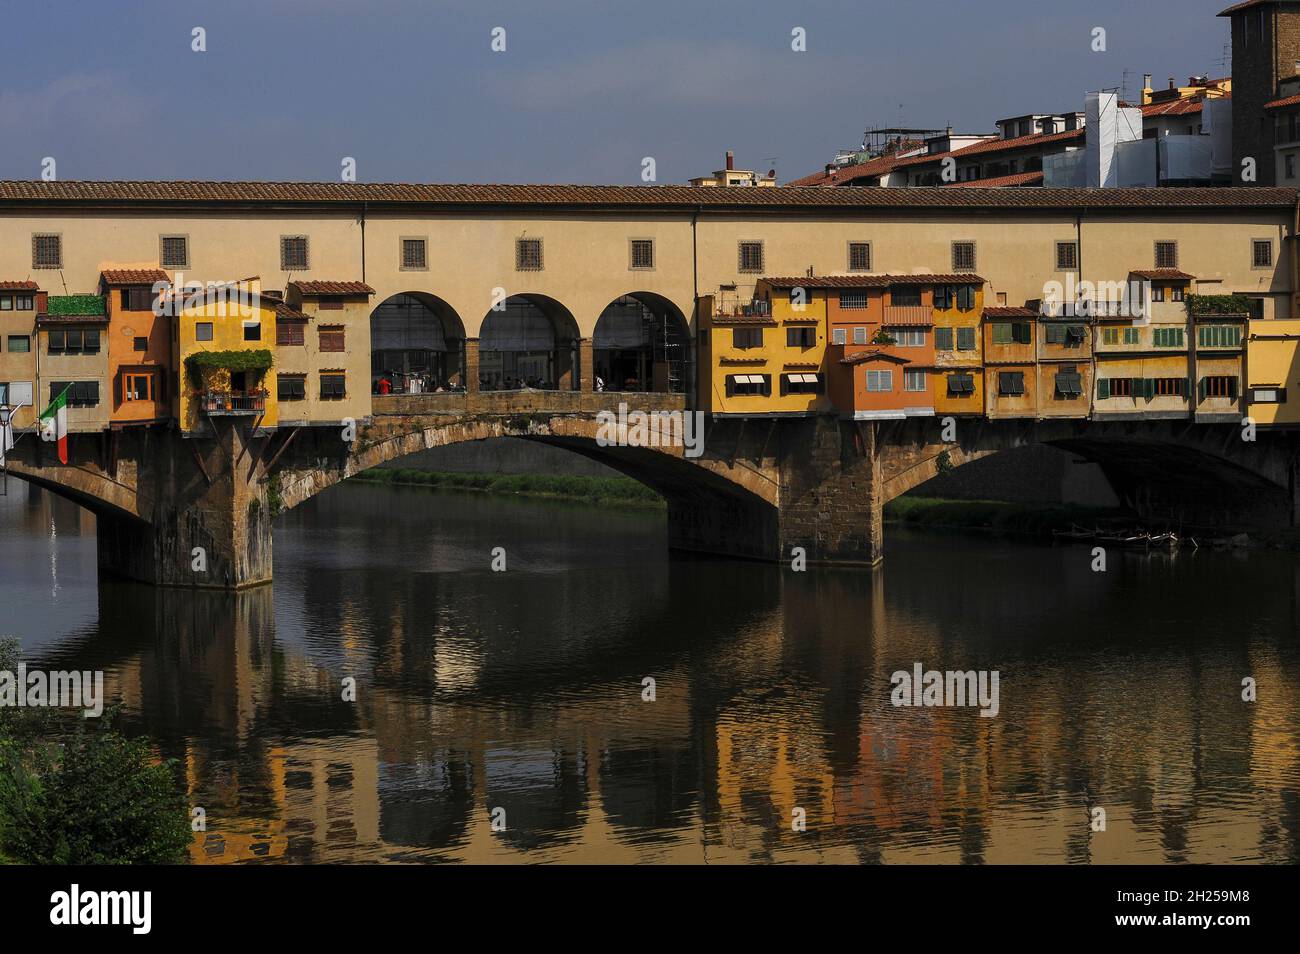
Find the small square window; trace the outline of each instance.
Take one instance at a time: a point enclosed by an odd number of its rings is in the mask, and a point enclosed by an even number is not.
[[[197,322],[195,326],[195,341],[213,341],[213,323],[209,322]]]
[[[741,273],[761,273],[764,269],[763,243],[759,241],[741,241],[738,246],[738,268]]]
[[[276,345],[281,346],[300,346],[305,344],[305,322],[297,320],[288,320],[280,319],[276,325]]]
[[[540,271],[544,269],[543,244],[540,238],[516,239],[516,271]]]
[[[30,337],[25,335],[10,335],[8,338],[8,349],[10,353],[30,353]]]
[[[952,243],[952,266],[954,272],[974,271],[976,267],[976,247],[974,241],[957,241]]]
[[[133,336],[133,351],[140,353],[147,352],[148,348],[148,338],[144,336]]]
[[[160,239],[160,266],[164,268],[189,268],[188,243],[188,237],[183,235],[162,235]]]
[[[319,332],[319,351],[324,352],[345,352],[345,332],[343,327],[339,326],[322,327]]]
[[[832,330],[832,343],[836,345],[845,345],[847,342],[847,329],[843,328],[836,328]]]
[[[401,262],[400,269],[405,270],[427,270],[427,244],[426,239],[418,237],[401,239]]]
[[[872,267],[871,244],[867,242],[850,242],[848,248],[848,271],[870,271]]]
[[[299,271],[309,269],[309,258],[308,237],[304,235],[297,236],[281,236],[281,271]]]
[[[855,327],[853,330],[853,340],[854,344],[858,345],[867,344],[867,329],[864,327]]]
[[[630,244],[630,269],[646,270],[655,268],[654,243],[652,239],[631,239]]]
[[[252,342],[261,340],[261,326],[260,322],[249,322],[244,324],[243,329],[243,340]]]
[[[1271,268],[1273,264],[1273,245],[1271,240],[1252,240],[1252,268]]]
[[[1073,242],[1056,242],[1056,271],[1068,271],[1076,269],[1078,264],[1077,253],[1077,244]]]
[[[1156,241],[1155,248],[1154,264],[1156,268],[1178,268],[1178,256],[1177,241]]]
[[[322,372],[320,376],[320,398],[326,400],[338,400],[346,398],[345,375],[337,372],[329,373]]]
[[[63,266],[62,255],[61,235],[56,233],[37,233],[32,236],[33,260],[33,268],[42,269],[59,269]]]
[[[305,399],[305,375],[277,375],[277,398],[281,401],[297,401]]]

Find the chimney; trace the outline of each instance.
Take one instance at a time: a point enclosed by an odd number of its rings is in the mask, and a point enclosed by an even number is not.
[[[1144,89],[1151,89],[1152,83],[1152,74],[1144,74],[1143,79],[1143,83]]]
[[[727,150],[725,156],[725,169],[731,172],[734,168],[734,154],[732,150]],[[1171,83],[1172,85],[1172,78]]]
[[[835,168],[834,164],[829,163],[825,165],[824,171],[826,175],[833,175]]]
[[[1174,90],[1177,88],[1176,81],[1174,77],[1168,77],[1168,87],[1170,90]]]

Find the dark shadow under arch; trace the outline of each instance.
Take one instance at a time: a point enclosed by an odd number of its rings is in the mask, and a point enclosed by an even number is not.
[[[453,308],[441,298],[426,292],[412,291],[393,295],[375,307],[370,317],[372,393],[416,393],[440,390],[461,391],[465,390],[466,372],[465,332],[463,322]]]
[[[592,341],[596,390],[610,391],[684,393],[689,389],[691,369],[691,341],[686,318],[670,300],[658,294],[646,292],[631,292],[616,299],[603,309],[594,329]]]
[[[479,388],[483,391],[519,390],[578,390],[580,382],[580,334],[576,320],[570,311],[557,300],[534,293],[520,293],[509,297],[486,313],[479,331]]]

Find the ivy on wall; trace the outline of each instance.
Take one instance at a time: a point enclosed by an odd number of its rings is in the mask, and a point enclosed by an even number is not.
[[[1246,297],[1239,295],[1206,295],[1190,294],[1185,299],[1188,312],[1193,315],[1236,315],[1241,316],[1249,314],[1250,302]]]
[[[231,372],[266,370],[272,367],[273,359],[271,351],[266,349],[204,351],[189,355],[185,360],[186,367],[192,372],[199,372],[204,369],[221,369]]]

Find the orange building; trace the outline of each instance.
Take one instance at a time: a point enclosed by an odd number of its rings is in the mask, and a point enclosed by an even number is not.
[[[809,280],[827,288],[827,316],[831,366],[839,365],[850,372],[840,385],[831,387],[832,400],[842,414],[859,419],[884,419],[935,415],[936,382],[942,380],[936,365],[934,326],[937,288],[946,310],[951,288],[983,287],[983,279],[973,274],[919,274],[915,275],[840,276]]]
[[[153,287],[158,282],[171,282],[168,274],[160,269],[112,269],[101,272],[101,290],[106,299],[108,320],[107,339],[108,374],[111,391],[109,420],[112,428],[163,422],[171,417],[169,381],[173,376],[169,319],[155,315]]]

